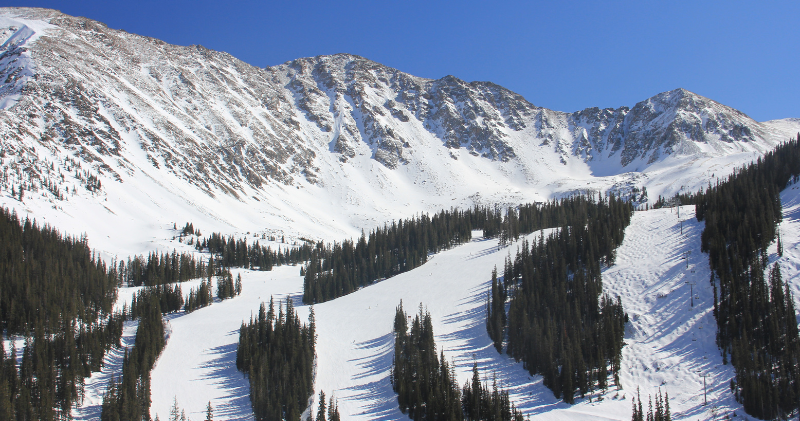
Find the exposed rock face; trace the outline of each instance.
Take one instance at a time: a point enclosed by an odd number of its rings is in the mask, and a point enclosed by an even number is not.
[[[38,30],[17,23],[0,28],[0,107],[1,149],[33,164],[28,166],[36,173],[37,148],[62,149],[92,165],[93,170],[120,180],[119,171],[133,171],[142,154],[153,167],[164,168],[212,195],[222,192],[237,197],[247,188],[258,189],[268,182],[289,185],[320,182],[320,167],[367,156],[390,169],[429,159],[420,151],[441,148],[463,151],[490,161],[531,168],[539,164],[522,159],[519,151],[540,149],[566,162],[614,162],[622,174],[634,162],[650,164],[672,154],[727,154],[732,145],[752,144],[759,151],[776,141],[762,124],[735,110],[682,89],[661,93],[630,108],[606,109],[591,108],[569,114],[536,107],[517,94],[489,82],[466,82],[450,75],[437,80],[419,78],[357,56],[344,54],[298,59],[272,68],[256,68],[229,55],[199,46],[183,47],[109,28],[98,22],[41,9],[3,9],[4,16],[43,23]]]

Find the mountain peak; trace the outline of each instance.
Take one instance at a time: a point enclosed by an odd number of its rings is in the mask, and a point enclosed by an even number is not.
[[[124,183],[126,189],[144,180],[166,180],[180,189],[263,207],[267,201],[299,208],[326,208],[341,203],[342,218],[371,218],[400,202],[421,211],[459,203],[469,205],[481,197],[516,204],[521,197],[539,197],[541,191],[604,190],[612,183],[597,174],[634,181],[645,178],[650,165],[675,153],[719,157],[745,150],[763,150],[775,142],[772,136],[744,115],[684,89],[661,93],[630,108],[605,109],[593,108],[574,113],[564,113],[534,106],[516,93],[490,82],[466,82],[451,74],[435,80],[418,77],[353,54],[343,53],[302,58],[267,68],[253,67],[231,56],[196,46],[176,46],[44,9],[2,9],[3,16],[32,15],[14,19],[40,32],[38,41],[0,50],[0,102],[0,149],[15,159],[0,160],[0,170],[19,175],[13,186],[46,176],[40,172],[61,161],[61,173],[76,173],[72,158],[106,186]],[[324,191],[326,195],[300,200],[285,193],[298,189],[300,194]],[[60,181],[53,191],[71,190],[81,181]],[[51,29],[39,31],[33,20],[49,18]],[[269,209],[276,215],[286,210],[277,206]],[[420,202],[415,197],[437,198]],[[52,151],[46,159],[41,151]]]

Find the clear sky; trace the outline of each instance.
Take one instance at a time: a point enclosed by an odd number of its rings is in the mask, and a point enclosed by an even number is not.
[[[800,116],[800,1],[561,1],[509,1],[327,0],[323,1],[297,0],[210,1],[202,0],[22,0],[10,5],[54,8],[71,15],[84,16],[106,23],[110,27],[157,38],[178,45],[200,44],[211,49],[225,51],[246,62],[261,67],[279,64],[300,57],[339,53],[356,54],[417,76],[437,79],[450,74],[464,80],[492,81],[520,94],[535,105],[568,112],[590,107],[630,106],[657,93],[681,87],[741,110],[758,121]]]

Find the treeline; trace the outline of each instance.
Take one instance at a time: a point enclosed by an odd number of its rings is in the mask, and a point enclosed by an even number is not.
[[[357,241],[348,240],[326,245],[320,241],[311,251],[310,258],[301,273],[304,277],[304,303],[317,303],[327,301],[350,293],[377,280],[387,278],[413,269],[425,263],[429,255],[471,240],[471,230],[482,229],[485,237],[499,237],[501,245],[539,229],[562,226],[568,221],[576,220],[576,214],[585,211],[585,207],[564,205],[574,199],[564,199],[507,208],[504,214],[499,207],[490,208],[478,206],[465,210],[440,211],[431,217],[425,214],[405,220],[400,220],[362,235]],[[594,240],[605,245],[615,240],[602,237]],[[615,198],[615,203],[627,203]]]
[[[499,390],[495,381],[491,390],[480,382],[477,363],[473,367],[473,379],[460,390],[453,369],[444,357],[443,351],[437,354],[430,314],[420,309],[409,327],[406,314],[401,303],[397,308],[394,322],[395,348],[391,377],[393,388],[398,395],[400,410],[415,420],[436,420],[453,421],[462,420],[515,421],[524,419],[510,401],[508,392]]]
[[[783,418],[797,410],[800,399],[800,341],[798,337],[797,320],[791,293],[782,279],[779,266],[768,267],[768,247],[777,238],[777,226],[782,218],[780,194],[790,180],[800,175],[800,134],[797,139],[790,140],[743,169],[736,171],[724,181],[698,193],[696,207],[697,220],[706,222],[701,239],[702,251],[708,253],[714,296],[714,312],[717,322],[717,342],[726,364],[729,356],[736,372],[736,380],[730,385],[747,413],[762,419]],[[778,237],[779,254],[783,250]]]
[[[145,308],[154,300],[159,302],[160,310],[164,314],[180,311],[182,309],[187,313],[212,304],[214,294],[213,277],[209,277],[201,281],[198,287],[190,289],[188,298],[184,299],[182,289],[179,284],[167,284],[151,286],[134,293],[130,307],[124,304],[123,313],[131,320],[136,319],[141,315],[141,308]],[[241,274],[234,282],[231,271],[226,269],[217,271],[216,297],[222,300],[234,297],[240,294],[242,290]]]
[[[307,303],[321,303],[348,294],[377,280],[390,277],[415,268],[425,263],[431,254],[471,240],[471,230],[480,228],[488,231],[486,235],[492,235],[500,230],[501,220],[498,211],[491,211],[487,208],[476,207],[465,211],[458,210],[442,211],[430,217],[425,214],[405,220],[401,220],[374,230],[367,235],[363,233],[357,241],[348,240],[326,245],[320,241],[312,251],[307,266],[303,269],[304,279],[304,290],[303,301]]]
[[[236,240],[233,236],[226,237],[218,233],[213,233],[208,237],[195,243],[196,251],[209,252],[211,256],[207,263],[188,253],[151,253],[146,256],[137,256],[112,263],[111,274],[119,286],[151,286],[186,281],[219,272],[219,267],[225,268],[240,267],[247,269],[270,271],[275,266],[300,263],[310,259],[312,247],[305,243],[298,247],[274,250],[270,247],[260,246],[258,241],[249,245],[245,239]],[[193,232],[194,227],[188,222],[181,233],[185,234]],[[199,234],[199,230],[194,232]]]
[[[20,221],[17,215],[4,208],[0,210],[0,287],[0,321],[9,334],[26,334],[37,328],[45,329],[42,334],[60,332],[67,321],[78,320],[90,323],[111,312],[116,296],[116,284],[102,260],[93,255],[85,239],[76,239],[64,236],[49,226],[40,227],[30,220]]]
[[[226,237],[218,233],[212,233],[209,237],[195,242],[195,248],[199,251],[207,251],[219,257],[220,264],[225,267],[241,267],[247,269],[256,269],[269,272],[275,266],[290,264],[296,264],[308,260],[311,256],[311,248],[306,242],[298,247],[289,247],[275,251],[270,247],[261,246],[257,240],[254,244],[249,244],[243,239],[237,240],[232,236]]]
[[[596,203],[593,196],[576,195],[568,198],[556,199],[546,202],[525,204],[518,207],[518,209],[510,208],[502,219],[497,233],[501,240],[517,240],[521,234],[529,234],[542,229],[561,227],[569,225],[574,221],[585,220],[588,212],[602,212],[601,208],[597,208],[597,203],[604,203],[607,208],[610,201],[614,200],[614,208],[611,212],[622,214],[630,214],[633,208],[631,204],[612,195],[605,199],[599,196]],[[603,242],[604,249],[614,249],[613,244],[616,238],[597,238],[597,242]]]
[[[155,294],[145,295],[138,307],[139,322],[134,345],[130,351],[126,350],[123,359],[121,379],[111,379],[103,399],[100,421],[118,421],[127,420],[150,421],[150,373],[158,357],[166,344],[164,326],[160,304],[160,297]]]
[[[207,268],[203,261],[195,258],[192,254],[186,253],[179,254],[175,250],[171,253],[161,253],[151,252],[147,257],[141,256],[136,256],[125,261],[121,260],[112,265],[112,274],[120,286],[151,286],[186,281],[207,275]]]
[[[601,263],[612,264],[615,258],[615,250],[622,243],[625,228],[629,225],[633,210],[632,204],[614,197],[591,199],[580,195],[543,206],[530,207],[525,210],[537,215],[530,220],[539,221],[531,227],[559,227],[546,238],[543,233],[535,244],[523,243],[514,261],[506,260],[502,283],[493,273],[487,306],[487,330],[497,349],[502,349],[503,341],[507,336],[507,353],[517,360],[522,360],[530,374],[541,374],[545,385],[566,402],[573,403],[576,392],[583,396],[596,386],[605,390],[609,373],[613,374],[615,384],[619,385],[619,375],[624,329],[627,318],[620,301],[602,295]],[[508,315],[504,312],[506,297],[511,297]]]
[[[268,310],[262,302],[257,318],[241,325],[236,357],[236,368],[247,375],[250,385],[250,399],[255,418],[260,421],[275,420],[297,421],[307,406],[313,391],[313,367],[316,337],[313,307],[310,314],[308,324],[301,324],[290,299],[286,301],[285,307],[278,305],[277,316],[272,298]]]
[[[113,346],[118,346],[122,332],[123,315],[110,313],[117,294],[115,280],[102,261],[94,256],[85,241],[64,236],[48,226],[41,227],[29,220],[22,221],[3,207],[0,211],[0,322],[11,344],[10,355],[6,356],[5,341],[0,342],[0,420],[51,420],[68,418],[72,407],[82,400],[84,378],[101,369],[104,353]],[[17,368],[18,351],[15,346],[15,334],[24,337],[21,362]]]
[[[180,285],[171,285],[167,284],[144,288],[134,294],[129,308],[126,302],[123,307],[123,312],[129,320],[134,320],[140,317],[144,312],[149,311],[154,302],[158,302],[159,306],[159,310],[163,313],[171,313],[181,310],[184,301],[182,291]]]

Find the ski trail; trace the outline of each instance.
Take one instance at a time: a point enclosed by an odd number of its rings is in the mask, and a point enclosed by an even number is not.
[[[733,371],[730,365],[724,365],[715,344],[715,326],[707,256],[699,251],[703,223],[695,221],[693,208],[685,205],[682,209],[683,235],[676,212],[666,209],[636,212],[618,251],[615,265],[603,271],[604,291],[613,297],[619,296],[631,318],[625,334],[621,378],[622,390],[612,387],[605,393],[595,391],[571,405],[564,404],[542,385],[541,376],[530,376],[521,363],[495,351],[485,329],[485,302],[493,266],[501,269],[505,258],[516,254],[520,241],[500,248],[496,239],[476,238],[468,243],[437,254],[421,267],[374,284],[334,300],[314,306],[317,324],[317,371],[313,401],[321,390],[337,399],[343,420],[404,420],[409,418],[400,412],[389,380],[393,355],[392,324],[396,307],[402,299],[406,312],[413,317],[421,303],[431,314],[438,348],[453,365],[460,385],[470,380],[474,360],[488,384],[495,375],[500,386],[509,389],[512,402],[533,420],[630,419],[631,396],[639,385],[643,400],[661,390],[668,393],[674,419],[708,419],[741,410],[728,388]],[[152,374],[153,400],[152,415],[166,416],[175,397],[191,418],[201,417],[209,400],[216,409],[215,420],[251,420],[248,381],[234,368],[238,326],[274,295],[277,299],[293,298],[300,318],[307,318],[310,307],[299,302],[303,286],[298,267],[279,267],[271,272],[236,271],[243,275],[244,291],[240,296],[191,313],[170,318],[171,337]],[[703,406],[703,377],[706,373],[708,405]],[[694,281],[694,307],[687,282]],[[533,242],[539,232],[526,237]]]

